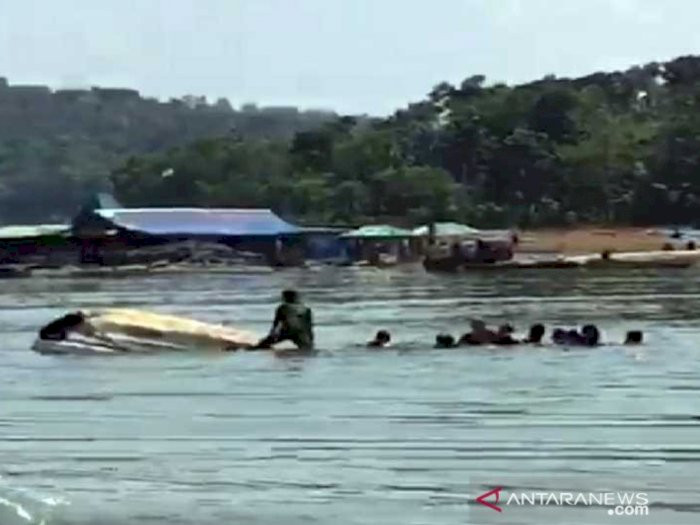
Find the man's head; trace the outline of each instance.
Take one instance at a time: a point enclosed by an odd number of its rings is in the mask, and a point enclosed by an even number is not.
[[[586,325],[582,327],[581,332],[584,338],[586,345],[593,346],[598,345],[600,338],[600,333],[598,329],[595,325]]]
[[[630,345],[641,344],[643,341],[643,335],[642,331],[636,330],[628,331],[626,335],[625,344]]]
[[[499,336],[507,336],[511,335],[515,331],[514,330],[513,326],[507,323],[500,325],[497,332]]]
[[[70,331],[80,331],[84,327],[85,315],[79,311],[77,312],[69,313],[63,316],[43,327],[40,331],[40,335],[41,339],[64,340]]]
[[[376,333],[375,337],[375,341],[382,344],[386,344],[390,343],[391,339],[391,336],[389,332],[385,330],[380,330]]]
[[[436,336],[435,343],[435,348],[451,348],[456,346],[455,340],[453,336],[449,334],[441,333]]]
[[[288,303],[293,303],[298,302],[299,295],[297,291],[291,289],[287,289],[282,292],[282,298],[283,302]]]
[[[544,336],[545,332],[545,328],[543,324],[537,323],[539,324],[531,325],[528,337],[528,341],[533,343],[537,343],[541,342],[541,341]]]
[[[75,312],[67,314],[62,319],[64,327],[69,328],[74,328],[82,324],[85,320],[85,315],[80,311]]]

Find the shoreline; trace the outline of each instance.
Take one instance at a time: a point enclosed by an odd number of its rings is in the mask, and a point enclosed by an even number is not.
[[[668,229],[663,227],[596,227],[588,226],[569,228],[548,228],[518,231],[518,241],[513,260],[547,257],[564,257],[590,255],[598,255],[605,251],[613,253],[632,252],[649,252],[662,250],[665,245],[671,245],[675,250],[684,249],[689,238],[671,239],[668,235]],[[258,264],[226,264],[176,263],[168,264],[162,261],[152,265],[83,266],[69,265],[52,267],[39,264],[9,264],[0,266],[0,280],[18,278],[41,277],[110,277],[140,275],[170,275],[200,273],[218,274],[239,273],[273,273],[277,268]],[[335,266],[327,262],[309,260],[306,265],[299,267],[308,269]],[[365,266],[360,264],[336,266]],[[488,236],[489,230],[483,230]],[[398,264],[390,267],[406,265]]]

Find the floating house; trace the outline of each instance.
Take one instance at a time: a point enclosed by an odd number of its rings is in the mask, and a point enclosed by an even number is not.
[[[268,209],[188,208],[101,208],[87,206],[73,219],[73,233],[81,243],[81,260],[85,263],[101,263],[109,252],[168,243],[193,240],[223,244],[240,251],[251,252],[265,255],[274,264],[293,263],[304,256],[300,236],[302,229],[284,221]]]
[[[477,238],[481,235],[481,231],[468,225],[452,222],[438,222],[432,224],[420,226],[412,230],[415,235],[427,238],[431,237],[438,239],[473,239]]]
[[[312,226],[302,228],[302,233],[304,241],[305,254],[307,259],[331,263],[344,263],[349,261],[348,244],[341,236],[350,230],[350,227],[330,226]]]
[[[43,225],[24,225],[0,227],[0,264],[12,265],[18,264],[59,265],[68,264],[74,264],[78,262],[76,245],[75,241],[71,235],[70,226],[63,224],[45,224]]]
[[[367,225],[341,235],[340,238],[346,240],[349,244],[349,252],[353,260],[360,261],[366,261],[370,264],[375,265],[385,262],[403,262],[417,259],[419,255],[419,237],[410,230],[387,225]]]

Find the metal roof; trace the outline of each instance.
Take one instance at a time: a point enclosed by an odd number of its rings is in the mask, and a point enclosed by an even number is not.
[[[298,233],[301,229],[284,221],[268,209],[219,209],[197,208],[111,208],[109,209],[97,209],[93,212],[121,228],[153,235],[195,235],[218,236],[269,236]]]
[[[43,236],[60,235],[66,234],[70,229],[70,225],[58,224],[45,224],[41,225],[17,225],[0,227],[0,239],[13,239],[37,237]]]
[[[434,224],[434,233],[436,237],[470,237],[477,236],[480,232],[480,231],[470,226],[452,222],[439,222]],[[428,236],[430,233],[430,225],[424,225],[412,230],[416,235],[423,236]]]
[[[346,238],[370,239],[391,238],[408,238],[416,236],[411,230],[404,229],[388,225],[366,225],[340,236]]]
[[[321,226],[305,226],[301,228],[303,233],[312,234],[318,234],[339,235],[343,233],[348,232],[351,228],[347,227]]]

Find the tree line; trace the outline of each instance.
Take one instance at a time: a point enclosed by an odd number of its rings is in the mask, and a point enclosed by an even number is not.
[[[291,140],[296,132],[316,129],[323,123],[335,118],[335,113],[324,111],[302,111],[294,107],[258,107],[250,103],[235,110],[225,98],[210,103],[203,97],[190,96],[164,101],[142,97],[136,90],[99,88],[52,90],[45,86],[12,85],[0,77],[0,223],[25,223],[62,221],[69,220],[83,201],[95,191],[111,191],[110,173],[132,156],[152,154],[208,138],[220,137],[243,138],[247,140]]]
[[[665,62],[635,66],[623,72],[597,73],[574,79],[550,76],[523,85],[487,84],[483,76],[470,76],[458,85],[440,83],[423,99],[385,118],[365,119],[338,117],[317,129],[298,132],[291,140],[223,138],[202,141],[163,153],[132,158],[111,175],[118,196],[131,205],[270,206],[284,216],[311,223],[359,223],[382,220],[411,223],[429,220],[457,220],[481,226],[554,226],[587,223],[624,224],[696,223],[700,215],[700,57],[688,56]]]
[[[440,83],[423,99],[384,118],[334,116],[302,126],[291,133],[232,132],[209,124],[203,138],[179,133],[189,125],[167,126],[163,136],[156,125],[143,132],[131,127],[142,149],[123,143],[134,138],[118,126],[120,112],[110,113],[114,124],[106,134],[84,132],[67,147],[60,147],[61,135],[25,144],[19,165],[26,168],[42,162],[71,171],[69,179],[79,186],[110,182],[118,198],[127,205],[264,206],[300,223],[353,224],[382,221],[411,224],[433,220],[455,220],[485,227],[516,226],[530,227],[581,224],[693,224],[700,215],[700,179],[695,175],[700,165],[700,57],[687,56],[664,62],[654,62],[617,72],[599,72],[579,78],[548,77],[521,85],[489,84],[483,76],[470,76],[457,85]],[[42,183],[65,191],[65,180],[47,169]],[[0,152],[0,204],[7,187],[2,174],[7,162]],[[132,119],[146,118],[135,109]]]

